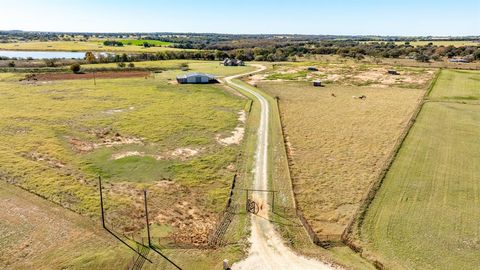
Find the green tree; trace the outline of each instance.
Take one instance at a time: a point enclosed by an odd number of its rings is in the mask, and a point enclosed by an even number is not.
[[[86,52],[85,55],[85,59],[88,63],[92,63],[95,62],[96,59],[94,54],[91,52]]]
[[[73,63],[70,67],[70,69],[73,73],[78,74],[80,72],[81,68],[80,64],[76,63],[74,65]]]
[[[430,61],[430,57],[429,56],[422,53],[421,53],[417,54],[417,55],[415,59],[419,62],[428,62]]]

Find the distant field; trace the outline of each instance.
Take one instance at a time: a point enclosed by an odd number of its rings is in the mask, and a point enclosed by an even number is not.
[[[434,41],[410,41],[409,44],[413,46],[424,46],[429,44],[430,43],[437,46],[453,46],[457,47],[466,46],[480,46],[480,42],[466,41],[450,41],[436,40]],[[397,45],[402,45],[406,43],[406,41],[398,41],[394,42]],[[383,42],[381,41],[368,41],[365,43],[378,42]],[[385,42],[387,41],[382,41]]]
[[[439,77],[435,88],[430,94],[429,98],[433,100],[447,100],[470,101],[480,100],[480,77],[478,71],[443,70],[442,72],[442,76]]]
[[[313,87],[309,82],[260,82],[256,85],[271,95],[279,97],[280,108],[290,159],[290,165],[295,195],[298,201],[298,205],[320,238],[333,236],[338,239],[355,212],[361,200],[378,174],[380,169],[414,109],[415,109],[424,90],[400,88],[360,87],[330,84],[323,88]],[[352,96],[367,95],[367,100],[352,99]]]
[[[162,51],[174,50],[178,50],[178,49],[166,47],[165,46],[159,47],[153,47],[145,48],[142,46],[132,45],[128,45],[120,47],[112,46],[104,46],[102,41],[89,41],[85,42],[79,41],[56,41],[40,42],[37,41],[33,42],[28,42],[6,43],[0,43],[0,50],[13,50],[36,51],[84,51],[107,52],[148,52],[152,53]]]
[[[161,41],[157,40],[142,40],[132,39],[129,39],[125,40],[117,40],[125,45],[143,46],[145,42],[146,42],[152,45],[159,46],[168,46],[173,44],[170,42]]]
[[[367,253],[380,260],[390,269],[477,269],[480,264],[480,198],[478,177],[480,173],[480,139],[480,106],[477,101],[480,97],[480,72],[472,72],[443,70],[429,97],[432,101],[426,103],[385,178],[383,184],[368,211],[361,229],[361,238],[368,249]]]
[[[143,217],[138,214],[142,207],[141,188],[148,187],[150,191],[152,220],[154,224],[161,224],[166,235],[178,241],[204,241],[217,219],[217,213],[224,208],[235,169],[235,162],[240,145],[222,143],[221,139],[230,137],[235,128],[242,125],[239,116],[247,101],[226,90],[220,85],[178,85],[173,83],[177,71],[167,71],[147,78],[97,79],[97,86],[90,80],[46,81],[18,81],[25,75],[5,73],[0,75],[0,137],[3,143],[0,149],[0,177],[8,181],[85,215],[98,217],[99,209],[96,175],[104,176],[109,223],[125,233],[136,233],[143,228]]]
[[[201,72],[208,73],[218,76],[226,76],[243,73],[255,70],[255,68],[251,66],[243,66],[225,67],[221,65],[219,61],[212,61],[190,60],[163,60],[161,61],[156,61],[134,62],[135,67],[145,68],[176,69],[180,69],[181,64],[188,64],[188,71],[183,72],[179,70],[177,73]],[[94,64],[82,65],[82,68],[87,69],[85,70],[96,68],[116,68],[118,64],[114,63],[110,63],[106,64]]]
[[[424,46],[430,44],[428,43],[433,43],[433,45],[440,46],[453,46],[457,47],[466,46],[480,46],[480,42],[464,41],[412,41],[411,40],[410,45],[415,46]],[[406,43],[404,42],[394,42],[399,45],[404,44]]]
[[[379,65],[346,60],[342,61],[333,59],[333,60],[287,63],[275,64],[274,69],[262,75],[256,75],[253,80],[280,81],[307,81],[320,80],[325,84],[355,86],[370,86],[382,88],[390,87],[411,88],[426,89],[435,69],[427,68],[404,67],[391,65]],[[388,69],[394,69],[398,71],[399,75],[388,75]],[[317,71],[306,70],[308,66],[315,67]]]

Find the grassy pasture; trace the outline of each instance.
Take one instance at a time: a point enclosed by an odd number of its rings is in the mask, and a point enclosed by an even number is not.
[[[2,236],[0,240],[0,268],[5,269],[102,269],[122,268],[132,256],[128,250],[118,245],[114,239],[102,230],[98,223],[94,223],[90,220],[23,190],[1,181],[0,186],[0,201],[1,207],[0,232]]]
[[[104,46],[102,41],[49,41],[45,42],[35,41],[34,42],[30,42],[0,43],[0,50],[11,50],[34,51],[83,51],[106,52],[127,52],[136,53],[134,52],[143,53],[153,53],[161,51],[178,50],[178,49],[161,46],[145,48],[143,46],[131,45],[126,45],[121,47],[109,46]]]
[[[480,158],[479,146],[480,122],[480,107],[476,101],[480,96],[480,73],[459,71],[443,70],[428,98],[433,100],[424,105],[416,121],[385,178],[383,184],[372,203],[366,215],[361,231],[361,238],[368,250],[366,254],[381,261],[389,269],[477,269],[480,264],[480,242],[479,185],[478,181]]]
[[[324,61],[311,61],[275,64],[274,68],[257,79],[271,81],[307,81],[320,80],[324,83],[331,84],[337,84],[352,86],[370,86],[383,88],[388,87],[414,88],[425,89],[435,71],[430,68],[424,68],[406,67],[391,65],[380,65],[350,61],[340,61],[333,59],[331,61],[324,59]],[[394,69],[399,71],[399,75],[390,75],[386,72],[390,69]],[[306,69],[310,66],[316,67],[319,71],[310,71]]]
[[[170,42],[161,41],[157,40],[143,40],[131,39],[128,39],[124,40],[117,40],[125,45],[143,46],[145,42],[152,44],[156,46],[168,46],[173,44]]]
[[[411,114],[416,107],[424,90],[400,88],[357,87],[337,85],[328,85],[324,88],[316,88],[307,82],[262,82],[257,85],[271,95],[279,97],[280,110],[290,157],[290,166],[295,193],[299,206],[314,229],[319,236],[339,236],[352,217],[364,195],[377,175],[395,141],[400,134]],[[367,95],[367,100],[352,99],[352,96]],[[331,93],[335,93],[336,97],[332,97]]]
[[[260,88],[254,88],[247,83],[237,80],[236,82],[251,88],[264,96],[270,105],[269,145],[269,176],[271,180],[269,184],[272,188],[278,191],[275,196],[275,212],[271,217],[277,229],[292,249],[306,256],[332,262],[344,266],[348,269],[375,269],[370,263],[345,246],[333,247],[327,250],[320,247],[312,243],[305,231],[301,223],[295,215],[294,201],[288,164],[282,132],[279,112],[274,97],[265,92]],[[258,121],[259,105],[254,97],[247,93],[243,93],[254,100],[252,108],[253,123],[258,123]],[[255,126],[250,123],[248,129],[256,139],[256,131]],[[248,141],[247,149],[251,149],[252,158],[255,146],[251,141]]]
[[[479,89],[480,81],[479,72],[477,71],[444,70],[442,72],[442,76],[439,77],[436,85],[434,91],[430,92],[429,99],[434,100],[449,100],[454,101],[456,100],[461,101],[463,100],[472,102],[480,100],[480,87]]]
[[[235,168],[232,167],[239,149],[238,145],[223,146],[216,141],[217,136],[228,137],[238,124],[238,112],[244,108],[247,101],[227,91],[221,85],[176,85],[167,80],[175,76],[175,71],[168,71],[149,78],[109,79],[97,79],[96,87],[91,80],[52,81],[29,83],[18,81],[22,74],[0,74],[0,136],[3,143],[0,148],[1,178],[85,215],[98,217],[98,196],[95,175],[99,174],[104,177],[110,223],[127,232],[136,232],[142,228],[141,216],[136,214],[141,208],[141,187],[148,187],[151,193],[153,223],[171,226],[172,234],[203,234],[217,219],[216,214],[224,207]]]
[[[183,72],[175,71],[179,74],[195,72],[202,72],[212,74],[220,77],[249,72],[255,69],[251,66],[243,66],[225,67],[219,64],[221,62],[215,61],[189,60],[163,60],[159,61],[154,61],[134,62],[135,67],[144,68],[173,69],[180,69],[182,64],[188,64],[188,71]],[[108,63],[104,64],[92,64],[82,65],[82,68],[87,71],[92,69],[111,68],[116,68],[118,64],[114,63]]]

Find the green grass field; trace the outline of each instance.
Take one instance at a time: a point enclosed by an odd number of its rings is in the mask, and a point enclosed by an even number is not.
[[[389,269],[477,269],[480,264],[480,197],[480,186],[478,181],[480,158],[479,143],[480,125],[480,106],[475,102],[480,96],[480,72],[471,72],[443,70],[428,99],[433,99],[425,104],[384,180],[383,184],[372,203],[366,215],[361,232],[361,238],[368,251],[364,253],[379,260]]]
[[[153,213],[158,217],[157,223],[172,224],[177,220],[189,220],[198,225],[202,223],[210,224],[216,220],[216,215],[225,205],[234,170],[226,168],[235,162],[239,145],[224,146],[217,142],[217,136],[228,137],[239,123],[238,114],[244,107],[247,101],[227,91],[220,85],[173,85],[169,79],[175,78],[175,71],[169,71],[150,78],[110,79],[97,80],[97,86],[88,80],[55,81],[30,83],[19,82],[20,74],[0,74],[0,131],[0,136],[3,143],[0,149],[2,166],[0,174],[4,179],[80,213],[96,217],[98,213],[98,198],[95,175],[104,176],[108,193],[107,201],[110,209],[109,221],[126,230],[139,230],[123,217],[135,216],[140,206],[135,204],[142,199],[133,190],[139,190],[146,185],[152,192]],[[170,211],[178,209],[182,213],[169,220]]]
[[[225,67],[220,65],[218,61],[187,60],[162,60],[160,61],[154,61],[134,62],[135,67],[142,68],[154,68],[170,70],[171,69],[176,69],[176,74],[190,73],[195,72],[200,72],[212,74],[220,77],[249,72],[255,69],[251,66],[241,66]],[[82,65],[82,68],[87,71],[92,69],[111,68],[116,68],[118,64],[114,63],[109,63],[105,64],[92,64]],[[184,72],[179,72],[178,69],[180,69],[182,64],[188,64],[188,70]]]
[[[162,46],[151,47],[147,48],[133,44],[120,47],[112,46],[104,46],[102,41],[49,41],[45,42],[36,41],[32,42],[0,43],[0,50],[11,50],[34,51],[83,51],[106,52],[126,52],[153,53],[163,51],[179,50],[178,49]]]
[[[131,39],[127,39],[125,40],[117,40],[119,41],[126,45],[143,46],[145,42],[146,42],[152,45],[159,46],[168,46],[173,44],[170,42],[161,41],[157,40],[141,40]]]
[[[165,61],[172,69],[147,77],[120,79],[97,79],[97,86],[90,80],[19,82],[23,74],[6,73],[0,74],[1,117],[0,136],[4,142],[0,148],[2,165],[0,179],[22,187],[43,197],[98,221],[98,192],[96,184],[96,174],[103,175],[107,209],[107,221],[116,231],[144,235],[143,217],[138,214],[142,207],[141,189],[146,186],[149,190],[151,219],[153,223],[153,237],[165,237],[188,236],[204,239],[225,206],[233,174],[237,171],[239,175],[250,171],[247,162],[237,163],[237,156],[243,145],[220,145],[217,140],[218,136],[227,138],[239,123],[238,114],[249,101],[221,85],[179,85],[173,84],[179,61]],[[185,268],[209,269],[220,266],[223,259],[237,260],[244,255],[246,215],[237,215],[227,232],[226,240],[235,244],[214,250],[178,249],[164,249],[165,253]],[[60,242],[56,248],[35,256],[40,261],[58,254],[54,266],[77,269],[86,264],[98,269],[107,269],[117,254],[116,262],[120,267],[134,255],[113,240],[103,247],[105,251],[93,257],[94,250],[86,254],[90,241],[75,246],[83,255],[73,254]],[[251,67],[231,68],[218,66],[217,62],[198,62],[188,62],[192,70],[220,75],[228,75],[253,69]],[[156,264],[147,264],[144,269],[171,269],[160,256],[152,256]],[[21,270],[36,260],[30,259],[14,265]],[[17,232],[8,224],[0,223],[0,231]],[[129,140],[108,146],[117,135]],[[256,137],[253,131],[247,134],[245,140],[250,142]],[[92,149],[82,150],[85,145],[77,142],[98,145]],[[190,156],[185,149],[192,149],[199,152]],[[42,231],[55,231],[48,223]],[[133,154],[116,159],[116,154]],[[240,176],[238,185],[243,185],[244,177]],[[25,237],[31,237],[31,232],[24,230]],[[72,138],[78,141],[73,145]],[[62,213],[60,206],[57,213]]]

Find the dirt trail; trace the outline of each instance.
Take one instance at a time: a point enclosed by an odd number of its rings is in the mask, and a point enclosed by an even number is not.
[[[250,240],[251,246],[249,256],[244,260],[233,265],[232,269],[238,270],[255,269],[271,269],[279,270],[302,269],[306,270],[313,269],[334,269],[334,268],[317,260],[305,258],[294,253],[285,245],[283,240],[273,227],[268,218],[268,211],[262,211],[259,216],[252,215]],[[254,65],[260,69],[253,72],[232,76],[224,79],[228,84],[247,92],[253,95],[259,102],[261,106],[260,124],[258,129],[255,159],[254,178],[254,183],[253,185],[255,189],[268,189],[268,183],[267,173],[268,169],[268,147],[269,103],[262,95],[251,89],[231,81],[234,79],[265,70],[267,67],[260,65]],[[267,195],[264,193],[255,198],[259,202],[267,202]]]

